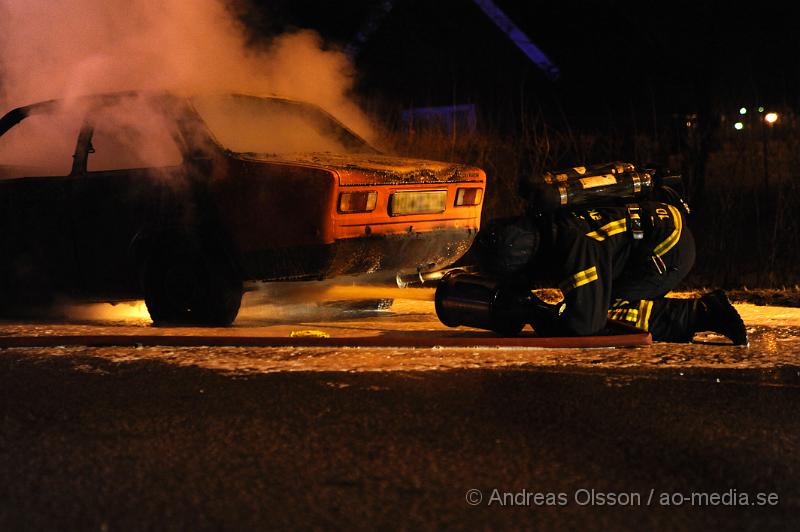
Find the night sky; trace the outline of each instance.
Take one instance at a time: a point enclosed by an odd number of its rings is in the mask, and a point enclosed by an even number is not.
[[[731,3],[700,1],[647,2],[592,1],[525,2],[495,1],[561,69],[561,79],[553,84],[468,0],[395,0],[394,7],[356,56],[358,94],[410,106],[476,103],[498,115],[513,114],[522,106],[537,106],[594,122],[623,121],[634,115],[641,119],[697,112],[729,112],[743,105],[779,105],[797,108],[800,71],[799,10],[777,2],[759,2],[740,8]],[[346,46],[381,2],[363,0],[329,3],[306,0],[252,0],[258,4],[246,18],[256,34],[261,36],[298,28],[311,28],[319,31],[331,46]]]

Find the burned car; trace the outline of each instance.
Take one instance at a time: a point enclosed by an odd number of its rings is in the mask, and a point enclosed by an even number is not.
[[[467,250],[478,229],[486,176],[481,169],[458,164],[401,158],[382,154],[335,118],[315,105],[286,99],[233,94],[187,97],[166,93],[128,92],[43,102],[11,110],[0,121],[0,304],[7,310],[21,304],[47,302],[61,295],[83,300],[118,301],[144,298],[154,323],[230,324],[238,313],[245,280],[309,280],[382,271],[396,273],[433,270],[449,265]]]

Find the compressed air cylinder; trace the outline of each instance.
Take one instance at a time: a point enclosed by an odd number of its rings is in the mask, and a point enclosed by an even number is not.
[[[561,170],[545,172],[541,177],[544,182],[549,184],[560,183],[592,176],[610,174],[619,174],[636,171],[633,163],[617,162],[611,162],[588,166],[579,166]]]
[[[638,199],[647,195],[653,190],[653,177],[647,172],[626,171],[621,173],[609,172],[604,174],[588,175],[581,177],[574,177],[561,181],[530,183],[528,200],[531,208],[535,211],[542,212],[551,212],[561,208],[570,207],[579,207],[585,205],[599,205]]]

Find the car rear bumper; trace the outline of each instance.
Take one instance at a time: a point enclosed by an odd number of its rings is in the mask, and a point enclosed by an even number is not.
[[[332,244],[250,252],[240,258],[244,280],[298,280],[321,279],[344,275],[352,275],[382,271],[394,273],[435,270],[452,264],[468,250],[477,233],[477,229],[468,228],[399,234],[378,234],[338,240]]]

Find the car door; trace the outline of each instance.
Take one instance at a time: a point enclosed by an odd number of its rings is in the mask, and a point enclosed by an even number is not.
[[[73,292],[75,273],[74,236],[70,214],[71,180],[74,153],[83,115],[81,106],[50,103],[16,110],[6,116],[12,118],[11,122],[4,118],[5,124],[14,123],[0,138],[0,257],[0,295],[4,302],[9,299],[35,303],[50,301],[55,294]]]
[[[79,170],[73,188],[73,221],[75,229],[77,258],[83,292],[90,297],[109,300],[141,297],[139,283],[139,266],[135,261],[132,245],[137,236],[144,228],[157,222],[164,197],[180,178],[183,158],[175,136],[174,126],[152,101],[136,95],[107,101],[88,116],[81,135]]]

